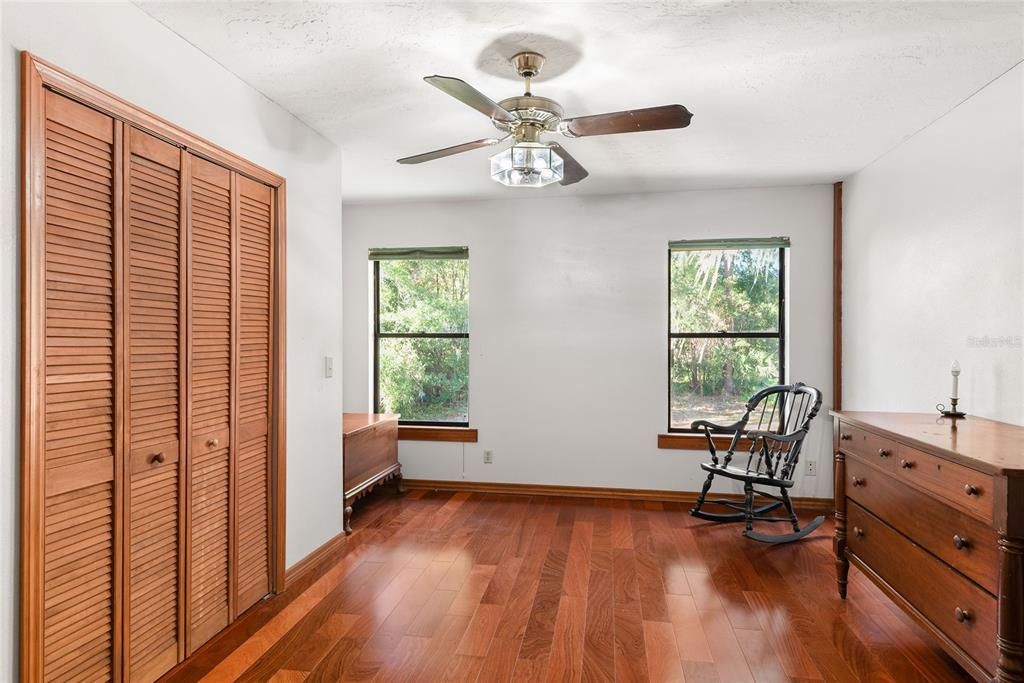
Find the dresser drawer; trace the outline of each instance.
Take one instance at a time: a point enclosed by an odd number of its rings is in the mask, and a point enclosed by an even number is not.
[[[879,435],[846,422],[841,421],[839,428],[839,449],[845,453],[861,457],[874,462],[880,467],[895,471],[896,465],[897,444]]]
[[[848,497],[995,595],[998,589],[999,554],[995,530],[967,514],[904,484],[894,475],[880,471],[855,458],[850,458],[846,464]]]
[[[934,456],[901,444],[898,450],[898,475],[904,481],[936,495],[958,508],[988,523],[993,522],[993,478],[959,464]]]
[[[997,658],[996,633],[997,602],[994,597],[935,558],[888,526],[856,503],[849,504],[847,528],[849,552],[868,566],[942,632],[955,642],[988,672],[994,672]]]

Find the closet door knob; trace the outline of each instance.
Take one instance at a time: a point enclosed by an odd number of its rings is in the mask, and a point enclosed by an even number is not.
[[[210,438],[206,443],[207,447],[212,448],[218,446],[219,442],[219,440],[215,438]]]
[[[156,452],[150,455],[149,460],[150,464],[161,464],[165,462],[165,457],[163,451],[160,452]]]
[[[953,538],[953,544],[957,550],[963,550],[969,546],[969,540],[957,534]]]

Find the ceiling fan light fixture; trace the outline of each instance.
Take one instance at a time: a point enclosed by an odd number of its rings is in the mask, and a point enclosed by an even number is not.
[[[546,144],[532,142],[521,142],[490,157],[491,173],[492,179],[508,187],[541,187],[562,181],[564,175],[564,162],[561,156]]]

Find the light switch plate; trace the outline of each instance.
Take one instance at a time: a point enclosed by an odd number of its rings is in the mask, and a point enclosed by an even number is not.
[[[324,360],[324,374],[325,378],[333,378],[333,357],[327,356]]]

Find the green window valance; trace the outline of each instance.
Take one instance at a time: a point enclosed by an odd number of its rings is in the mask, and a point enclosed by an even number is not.
[[[409,248],[378,248],[369,250],[369,260],[373,261],[384,260],[437,260],[468,259],[469,251],[468,247],[413,247]]]
[[[790,239],[786,237],[764,237],[762,238],[718,239],[686,240],[674,241],[669,242],[669,250],[674,251],[714,250],[733,249],[774,249],[790,247]]]

